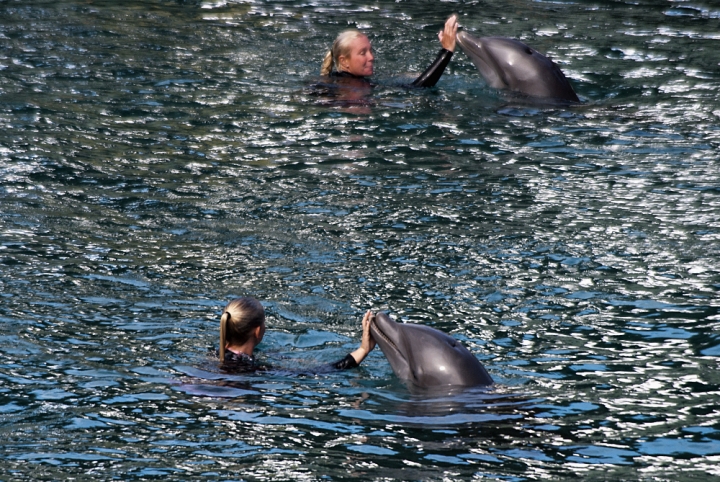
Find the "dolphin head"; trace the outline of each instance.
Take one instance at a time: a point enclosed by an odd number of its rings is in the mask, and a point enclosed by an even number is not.
[[[457,35],[457,43],[463,51],[471,60],[485,80],[491,87],[499,89],[507,89],[535,97],[548,98],[575,102],[579,102],[578,98],[564,74],[552,60],[523,43],[514,39],[497,37],[475,37],[461,30]]]
[[[377,313],[371,324],[371,333],[388,360],[395,374],[400,378],[418,387],[465,386],[489,385],[494,382],[480,362],[459,341],[444,333],[426,326],[410,324],[401,324],[392,320],[384,313]]]

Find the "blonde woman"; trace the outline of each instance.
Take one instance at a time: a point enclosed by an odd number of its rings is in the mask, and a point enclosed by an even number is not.
[[[357,30],[351,29],[340,33],[325,56],[321,68],[320,74],[324,76],[343,77],[365,79],[373,74],[374,68],[374,56],[370,41],[366,35]],[[438,35],[442,48],[436,59],[411,85],[415,87],[431,87],[435,85],[449,63],[455,49],[457,29],[457,16],[453,15],[448,18],[442,31]]]
[[[251,371],[256,369],[253,353],[255,348],[262,340],[266,330],[264,308],[258,300],[250,297],[235,298],[224,308],[220,322],[220,333],[219,356],[221,364],[225,369],[241,371]],[[355,350],[340,361],[333,363],[331,367],[340,370],[357,367],[373,349],[376,344],[370,333],[370,322],[373,315],[371,311],[367,311],[362,319],[363,332],[361,345]]]

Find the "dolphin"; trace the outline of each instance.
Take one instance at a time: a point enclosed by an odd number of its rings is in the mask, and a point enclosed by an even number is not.
[[[573,102],[579,102],[578,98],[564,74],[553,61],[520,41],[508,38],[496,37],[475,37],[463,31],[459,31],[456,38],[459,46],[475,65],[483,77],[491,87],[499,89],[507,89],[538,98],[549,98]]]
[[[388,360],[395,374],[400,378],[417,387],[426,388],[449,386],[459,386],[464,387],[494,384],[492,378],[475,356],[456,339],[436,329],[421,325],[411,324],[401,324],[391,320],[387,314],[380,312],[375,315],[370,326],[372,336]]]

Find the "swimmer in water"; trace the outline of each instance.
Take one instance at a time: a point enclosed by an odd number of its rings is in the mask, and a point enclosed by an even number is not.
[[[253,355],[254,349],[262,340],[266,329],[264,308],[259,301],[251,297],[242,297],[232,300],[225,308],[220,319],[220,333],[219,356],[222,367],[227,370],[234,371],[253,371],[257,369]],[[331,364],[330,368],[341,370],[357,367],[374,348],[376,344],[370,332],[370,322],[373,315],[371,311],[367,311],[362,320],[363,332],[361,344],[358,348],[341,360]]]
[[[340,33],[327,53],[322,64],[320,74],[326,76],[365,80],[374,73],[374,57],[370,41],[366,35],[355,29],[350,29]],[[444,29],[438,35],[442,47],[435,61],[416,79],[409,85],[413,87],[432,87],[437,83],[450,61],[456,45],[457,23],[457,15],[451,15],[445,23]]]

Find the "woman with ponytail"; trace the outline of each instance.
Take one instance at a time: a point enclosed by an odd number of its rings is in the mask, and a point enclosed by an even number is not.
[[[374,58],[370,41],[367,36],[357,30],[351,29],[340,33],[325,56],[322,64],[320,74],[325,76],[351,78],[367,80],[366,78],[373,74],[374,68]],[[448,18],[442,31],[438,35],[442,48],[433,64],[414,81],[410,85],[414,87],[431,87],[435,85],[449,63],[455,49],[457,28],[457,16],[453,15]]]
[[[220,333],[219,356],[221,365],[226,369],[241,370],[246,371],[256,369],[253,354],[254,349],[262,340],[266,329],[264,308],[258,300],[250,297],[235,298],[224,308],[220,321]],[[345,369],[357,367],[375,346],[375,342],[370,333],[370,322],[372,318],[372,311],[367,311],[362,321],[363,331],[361,346],[341,360],[332,364],[332,368],[339,369]]]

